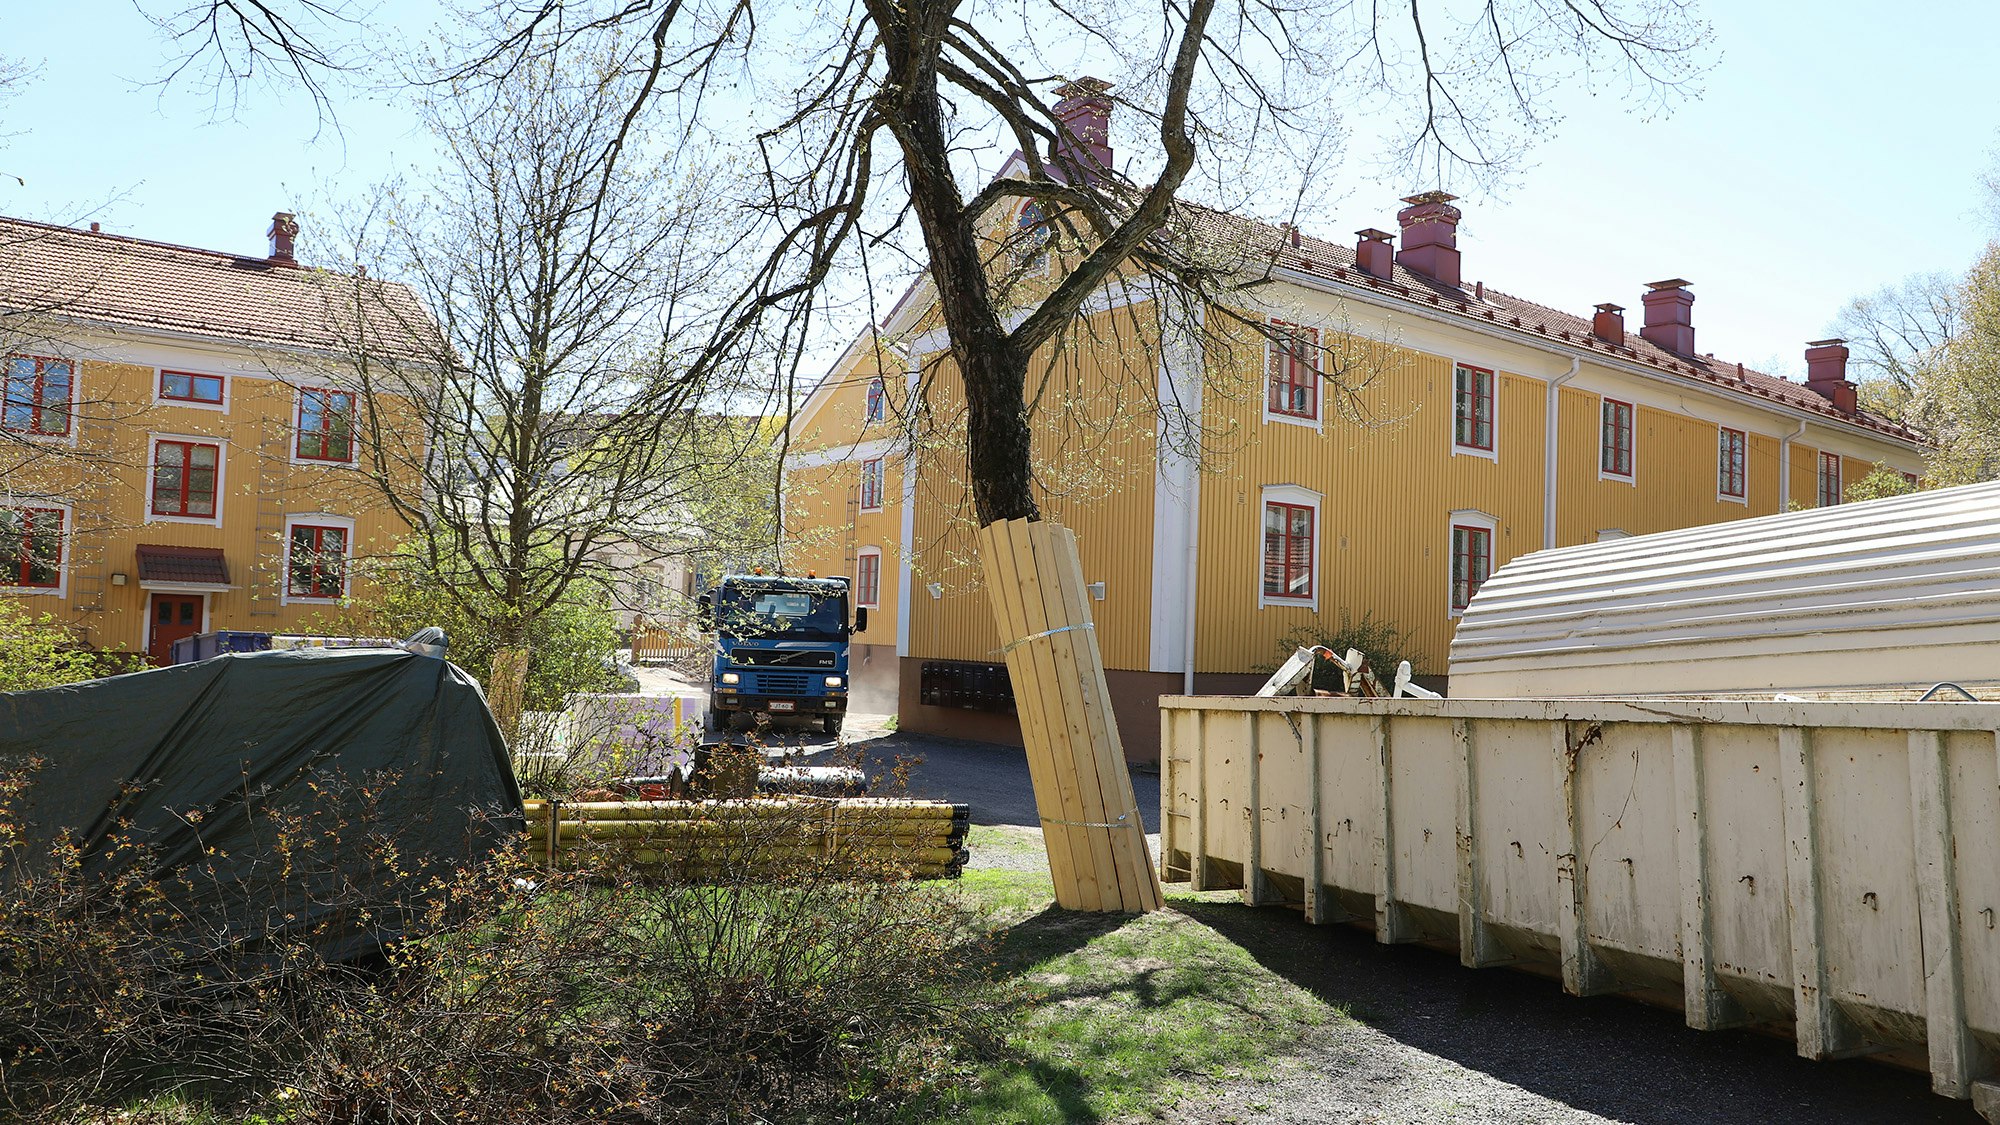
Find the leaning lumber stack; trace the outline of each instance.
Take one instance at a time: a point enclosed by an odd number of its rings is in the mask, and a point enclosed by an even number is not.
[[[1093,911],[1147,911],[1161,908],[1162,896],[1117,730],[1073,532],[1049,521],[1013,520],[990,524],[978,533],[984,573],[1004,647],[1058,904],[1066,908]]]
[[[529,847],[550,870],[616,865],[658,869],[660,875],[697,880],[774,876],[810,869],[876,876],[927,878],[956,878],[969,856],[964,844],[969,824],[969,806],[944,802],[874,798],[833,799],[798,797],[773,799],[598,802],[526,801]]]

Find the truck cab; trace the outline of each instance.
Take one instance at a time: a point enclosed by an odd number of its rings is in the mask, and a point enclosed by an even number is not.
[[[837,735],[843,723],[849,696],[849,639],[866,628],[867,609],[855,609],[850,623],[849,579],[738,574],[725,576],[697,601],[705,624],[716,636],[709,702],[712,731],[726,728],[738,716],[794,716],[816,718],[825,732]]]

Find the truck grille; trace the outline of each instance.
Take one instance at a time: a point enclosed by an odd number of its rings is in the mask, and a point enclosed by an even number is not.
[[[833,668],[837,662],[835,653],[818,651],[757,649],[739,647],[731,652],[730,658],[733,663],[745,666],[780,666]]]
[[[754,675],[757,693],[770,695],[803,694],[807,691],[810,677],[804,674],[783,672],[760,671]]]

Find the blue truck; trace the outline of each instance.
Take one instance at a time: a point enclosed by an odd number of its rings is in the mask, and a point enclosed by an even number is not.
[[[846,712],[850,688],[848,652],[851,636],[866,630],[867,608],[853,609],[851,623],[849,579],[732,573],[696,599],[705,626],[716,634],[709,702],[709,730],[723,730],[740,717],[753,721],[756,714],[815,718],[827,734],[839,734]]]

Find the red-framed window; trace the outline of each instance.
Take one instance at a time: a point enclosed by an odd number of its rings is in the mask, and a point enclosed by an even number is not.
[[[880,376],[870,380],[866,389],[866,399],[864,424],[878,423],[884,420],[886,411],[886,390],[884,381]]]
[[[166,370],[160,372],[159,398],[165,401],[179,401],[215,405],[221,405],[224,401],[225,380],[223,376]]]
[[[1633,407],[1630,403],[1604,398],[1601,413],[1601,446],[1600,469],[1606,475],[1628,477],[1633,474]]]
[[[0,586],[53,589],[60,587],[64,514],[61,508],[0,508]]]
[[[1453,525],[1452,533],[1451,607],[1455,612],[1464,610],[1490,574],[1492,563],[1492,531],[1488,528],[1471,525]]]
[[[1842,468],[1840,455],[1832,452],[1820,452],[1818,462],[1818,504],[1822,507],[1838,505],[1842,499]]]
[[[1728,428],[1720,428],[1718,432],[1718,491],[1722,496],[1740,499],[1746,497],[1747,481],[1747,437],[1744,431]]]
[[[854,587],[856,605],[876,609],[879,604],[879,592],[881,555],[879,551],[868,550],[857,554]]]
[[[0,429],[39,436],[67,436],[70,432],[72,399],[74,391],[74,366],[70,360],[17,354],[6,357],[4,376],[0,376]]]
[[[342,527],[299,523],[291,526],[289,535],[288,590],[292,597],[336,598],[344,593],[350,532]]]
[[[859,501],[861,509],[869,511],[881,510],[883,503],[884,479],[884,459],[876,458],[864,461],[861,467],[859,491]]]
[[[1320,377],[1317,360],[1319,345],[1318,329],[1273,321],[1271,325],[1273,334],[1268,346],[1268,411],[1272,414],[1309,420],[1318,420]]]
[[[151,511],[154,515],[209,519],[217,515],[218,484],[221,452],[219,445],[173,440],[157,440],[154,447]]]
[[[1455,391],[1454,398],[1455,418],[1454,441],[1457,446],[1491,452],[1494,448],[1494,373],[1489,370],[1461,364],[1455,366]]]
[[[1313,550],[1315,510],[1310,506],[1268,501],[1265,506],[1263,570],[1263,591],[1265,597],[1309,601],[1314,598],[1315,570]]]
[[[299,459],[344,462],[353,461],[356,412],[354,393],[320,388],[301,388],[300,393],[297,427],[296,455]]]

